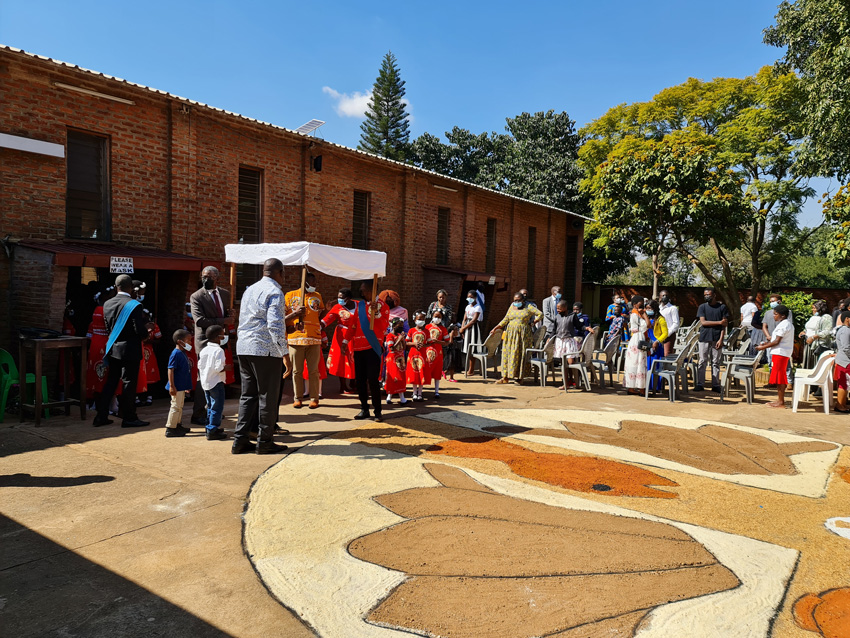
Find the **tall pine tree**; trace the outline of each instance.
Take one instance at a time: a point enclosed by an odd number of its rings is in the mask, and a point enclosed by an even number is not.
[[[374,85],[372,95],[366,113],[366,119],[361,125],[362,132],[358,149],[403,162],[408,156],[409,144],[409,116],[403,99],[405,95],[405,82],[401,79],[396,59],[392,52],[388,52],[383,59],[379,74]]]

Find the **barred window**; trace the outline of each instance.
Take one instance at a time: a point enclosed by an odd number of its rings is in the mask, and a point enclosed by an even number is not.
[[[439,266],[448,264],[449,244],[449,235],[450,209],[446,208],[438,208],[437,223],[437,247],[436,262]]]
[[[365,250],[369,248],[370,195],[369,192],[354,191],[353,212],[352,248]]]
[[[263,178],[262,171],[253,168],[239,167],[237,224],[239,243],[253,244],[262,242],[262,202]],[[236,269],[236,284],[235,299],[239,299],[247,286],[251,285],[261,277],[261,266],[252,264],[237,264]]]

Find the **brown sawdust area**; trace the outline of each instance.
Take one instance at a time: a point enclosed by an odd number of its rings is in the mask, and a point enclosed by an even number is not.
[[[829,517],[850,515],[850,483],[846,479],[846,468],[850,467],[850,448],[843,448],[824,498],[816,499],[745,486],[667,469],[634,464],[677,483],[678,487],[661,488],[677,493],[678,498],[643,498],[577,491],[543,483],[515,474],[505,463],[492,460],[446,456],[427,450],[443,441],[460,439],[481,434],[471,430],[416,417],[401,417],[381,427],[369,426],[336,434],[336,438],[379,447],[533,485],[670,519],[760,540],[800,551],[800,560],[773,629],[774,636],[803,637],[813,635],[795,624],[791,611],[794,601],[806,595],[850,585],[847,567],[850,563],[850,542],[826,530],[824,523]],[[512,440],[533,452],[563,454],[563,449],[534,442]],[[575,456],[591,456],[570,449],[569,454]]]

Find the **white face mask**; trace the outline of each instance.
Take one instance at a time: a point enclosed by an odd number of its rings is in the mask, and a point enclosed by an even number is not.
[[[770,302],[770,306],[771,308],[775,308],[779,305],[778,301],[772,301]]]
[[[440,318],[433,318],[431,322],[434,325],[440,325],[442,321],[442,319]]]
[[[182,345],[183,349],[187,352],[190,352],[192,349],[192,345],[187,343],[185,343]]]
[[[819,315],[819,313],[818,312],[814,312],[813,315],[814,317],[818,317]]]
[[[223,346],[227,344],[229,340],[229,336],[228,335],[224,335],[221,340],[220,345]]]
[[[417,320],[416,322],[415,320],[415,325],[420,328],[425,326],[426,324],[427,323],[423,320]]]
[[[306,286],[306,292],[311,293],[315,292],[316,291],[316,287],[312,286]]]

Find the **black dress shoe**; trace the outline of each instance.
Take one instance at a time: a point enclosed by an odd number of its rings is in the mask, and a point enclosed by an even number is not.
[[[112,424],[114,420],[108,419],[99,419],[95,418],[92,423],[93,427],[98,427]]]
[[[370,412],[367,410],[361,410],[358,414],[353,417],[356,420],[364,420],[370,418]]]
[[[223,429],[218,427],[212,430],[207,430],[206,435],[206,440],[223,440],[227,439],[227,435]]]
[[[166,428],[165,435],[166,438],[184,437],[188,431],[186,429],[178,426],[174,428]]]
[[[382,414],[380,413],[376,413],[373,420],[376,422],[380,423],[383,422]]]
[[[231,451],[232,454],[240,454],[254,452],[256,448],[255,444],[247,440],[235,440],[232,446]]]
[[[290,434],[290,430],[283,428],[276,424],[274,428],[274,432],[275,434],[286,435]]]
[[[196,425],[200,425],[205,426],[207,425],[207,421],[205,419],[201,419],[191,418],[190,423]]]
[[[137,419],[130,421],[126,420],[122,422],[121,427],[124,428],[138,427],[142,427],[150,425],[150,422],[144,421]]]
[[[281,453],[288,449],[286,445],[277,444],[271,441],[257,442],[255,453],[258,454],[276,454]]]

